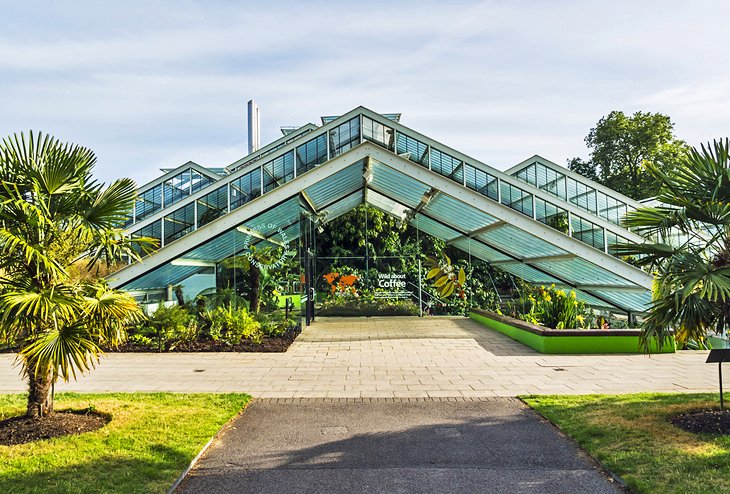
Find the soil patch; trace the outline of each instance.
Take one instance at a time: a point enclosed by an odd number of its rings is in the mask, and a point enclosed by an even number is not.
[[[162,352],[245,352],[280,353],[286,352],[289,347],[301,332],[301,327],[297,326],[296,328],[292,328],[283,335],[278,337],[266,337],[258,344],[250,342],[244,342],[240,344],[231,346],[220,341],[206,340],[195,341],[189,345],[186,343],[182,343],[171,349],[163,349]],[[127,342],[114,348],[104,348],[105,352],[120,353],[130,352],[133,353],[143,353],[158,352],[157,348],[136,345],[130,342]],[[6,347],[0,349],[0,353],[18,353],[20,347]]]
[[[166,349],[162,352],[247,352],[280,353],[286,352],[289,347],[301,332],[301,328],[297,327],[287,331],[284,335],[277,337],[266,337],[258,344],[246,341],[236,345],[229,345],[221,341],[203,340],[193,342],[189,345],[186,343],[182,343],[171,349]],[[114,352],[156,352],[158,348],[152,348],[145,346],[139,346],[128,342],[117,347],[105,349],[105,351]]]
[[[730,435],[730,410],[704,410],[680,415],[670,419],[670,422],[676,426],[686,431],[694,433],[706,433]]]
[[[89,411],[59,411],[38,419],[31,419],[24,416],[13,417],[0,421],[0,445],[15,445],[69,435],[73,435],[98,430],[109,422],[109,417]]]

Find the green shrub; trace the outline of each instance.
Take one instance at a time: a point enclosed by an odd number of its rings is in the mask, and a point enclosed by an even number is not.
[[[240,344],[243,340],[248,340],[256,344],[260,343],[264,335],[261,329],[261,324],[244,308],[240,308],[236,309],[231,306],[225,307],[218,307],[208,313],[211,321],[210,330],[211,338],[220,340],[230,345]]]
[[[537,287],[524,285],[521,298],[511,305],[509,309],[513,316],[534,324],[542,325],[554,329],[569,329],[588,328],[593,317],[592,311],[586,305],[584,301],[578,300],[574,291],[567,292],[556,288],[555,285]]]
[[[269,313],[260,313],[256,315],[256,320],[260,323],[262,333],[267,337],[278,337],[282,336],[291,328],[295,327],[299,322],[299,312],[290,312],[287,318],[285,311],[276,311]]]
[[[189,345],[197,339],[198,332],[195,317],[189,313],[185,307],[175,305],[168,307],[161,303],[151,316],[130,337],[131,342],[151,348],[155,348],[161,352],[165,350],[173,349],[181,343],[185,343]]]

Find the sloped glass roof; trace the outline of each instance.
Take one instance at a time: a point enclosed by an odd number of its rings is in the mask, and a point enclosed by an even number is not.
[[[266,156],[181,199],[174,205],[152,213],[135,227],[144,231],[156,225],[162,238],[173,239],[141,266],[133,265],[117,273],[117,286],[137,289],[162,287],[220,260],[243,245],[254,230],[257,243],[284,228],[290,241],[298,236],[298,220],[303,209],[317,215],[321,221],[329,221],[364,201],[503,269],[532,283],[569,285],[600,302],[627,311],[645,310],[652,277],[606,254],[604,238],[634,235],[598,217],[587,222],[576,214],[576,204],[555,199],[546,200],[541,191],[505,175],[381,116],[361,107],[308,133],[305,140],[283,144]],[[399,155],[385,143],[367,140],[361,133],[363,118],[389,126],[397,139],[402,135],[418,143],[420,153]],[[161,219],[180,216],[179,211],[191,214],[190,227],[174,238],[169,236]],[[189,206],[204,199],[208,215],[213,205],[222,211],[208,223],[199,220],[200,208]],[[324,143],[326,137],[325,162],[320,159],[319,145]],[[295,149],[312,144],[314,152],[300,153]],[[441,156],[433,169],[432,156]]]

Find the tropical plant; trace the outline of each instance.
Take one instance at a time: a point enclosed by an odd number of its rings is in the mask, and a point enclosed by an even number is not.
[[[548,287],[542,286],[538,287],[525,284],[522,289],[522,296],[510,306],[510,311],[513,316],[534,324],[538,324],[555,329],[575,329],[588,327],[593,317],[591,310],[587,307],[584,301],[578,300],[575,291],[567,292],[552,285]]]
[[[447,298],[456,293],[462,300],[466,300],[465,284],[466,280],[466,274],[464,269],[453,266],[450,258],[445,253],[442,260],[429,256],[426,260],[426,265],[429,269],[425,279],[434,279],[433,286],[438,289],[439,295],[442,297]]]
[[[161,352],[168,349],[172,350],[180,344],[186,344],[189,349],[191,345],[197,338],[197,324],[195,316],[190,313],[187,308],[179,305],[166,306],[163,302],[159,305],[144,323],[135,333],[135,341],[143,346],[148,346],[143,338],[148,339],[152,347]]]
[[[677,167],[667,172],[651,164],[646,167],[660,186],[657,198],[661,205],[641,208],[627,215],[625,225],[646,238],[646,243],[615,246],[618,253],[639,256],[637,263],[648,267],[654,272],[653,299],[649,312],[642,325],[642,346],[649,349],[649,342],[656,339],[661,343],[669,343],[673,329],[680,344],[691,339],[701,343],[710,329],[722,334],[726,332],[730,318],[730,174],[729,143],[727,138],[690,151]]]
[[[150,239],[131,240],[123,235],[122,225],[135,200],[135,183],[129,179],[117,180],[106,188],[92,179],[91,175],[96,159],[92,151],[75,145],[64,144],[52,137],[32,133],[28,136],[22,135],[4,139],[0,147],[0,307],[0,339],[17,341],[20,345],[18,359],[29,382],[27,416],[37,418],[53,412],[52,386],[60,376],[66,380],[92,368],[102,353],[102,346],[114,345],[125,339],[125,328],[143,317],[133,297],[86,276],[74,280],[72,267],[84,258],[88,273],[98,266],[112,266],[123,258],[140,259],[132,246],[134,241],[149,247]]]
[[[211,329],[210,330],[211,335],[219,335],[220,339],[229,345],[234,345],[239,344],[244,340],[249,340],[254,343],[260,343],[264,335],[261,330],[261,324],[244,308],[235,308],[231,306],[219,307],[210,312]]]

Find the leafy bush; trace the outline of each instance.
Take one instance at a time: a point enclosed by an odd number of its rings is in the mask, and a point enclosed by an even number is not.
[[[195,317],[190,314],[186,308],[178,305],[167,307],[162,302],[150,317],[130,337],[131,342],[150,348],[155,348],[159,351],[174,349],[181,343],[185,343],[189,345],[197,339],[197,326]]]
[[[209,312],[210,324],[210,334],[213,339],[218,339],[230,345],[240,344],[244,340],[249,340],[254,343],[260,343],[264,335],[261,329],[261,324],[244,308],[235,308],[231,306],[225,307],[218,307]]]
[[[299,313],[289,313],[288,317],[284,311],[277,311],[272,313],[260,313],[256,315],[256,319],[260,324],[263,335],[267,337],[277,337],[282,336],[291,328],[295,327],[299,322]]]
[[[584,301],[578,300],[574,291],[566,292],[552,285],[547,288],[543,286],[539,287],[524,285],[521,298],[510,306],[509,310],[513,316],[534,324],[538,324],[555,329],[567,329],[588,328],[593,317],[592,311],[586,305]]]

